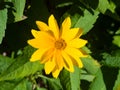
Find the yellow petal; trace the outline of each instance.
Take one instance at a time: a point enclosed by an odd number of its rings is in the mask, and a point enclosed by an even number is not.
[[[59,69],[57,69],[53,71],[52,74],[54,78],[57,78],[61,70]]]
[[[55,38],[58,39],[59,35],[59,28],[56,20],[52,14],[49,18],[48,22],[50,30],[54,33]]]
[[[76,59],[77,64],[78,63],[78,67],[81,68],[83,67],[83,64],[80,58],[78,59]],[[78,60],[79,60],[80,61],[78,61]]]
[[[62,50],[62,54],[64,61],[64,66],[68,71],[73,72],[74,70],[72,61],[70,57],[63,51]]]
[[[72,60],[72,61],[74,64],[75,65],[79,67],[80,68],[84,67],[83,66],[83,64],[81,60],[80,59],[80,58],[74,56]]]
[[[88,40],[78,39],[80,38],[76,38],[72,40],[68,43],[69,46],[77,48],[80,48],[86,45],[87,41]]]
[[[32,35],[36,38],[39,37],[39,32],[41,32],[33,29],[31,31]]]
[[[55,61],[52,59],[53,60],[49,60],[49,61],[45,63],[45,72],[46,74],[50,74],[50,72],[54,69],[55,65]]]
[[[32,47],[37,48],[41,47],[40,43],[42,43],[38,41],[40,40],[36,39],[30,39],[32,40],[28,40],[27,43],[31,45]]]
[[[54,42],[55,42],[53,37],[49,34],[46,32],[39,31],[41,32],[37,33],[38,34],[37,38],[29,40],[28,39],[28,44],[29,44],[34,47],[37,48],[44,48],[53,47],[54,46]]]
[[[62,36],[61,36],[66,42],[79,37],[82,33],[82,30],[78,28],[74,28],[69,30],[65,33],[62,33]]]
[[[45,63],[49,60],[54,59],[53,56],[54,52],[54,48],[49,48],[51,49],[47,50],[41,58],[41,63]]]
[[[85,54],[79,49],[71,47],[66,47],[64,50],[65,52],[70,54],[71,55],[79,57],[87,57],[87,55]]]
[[[39,30],[44,31],[50,30],[49,29],[48,25],[43,22],[39,21],[36,21],[37,27],[38,25]]]
[[[61,70],[63,69],[64,63],[61,53],[61,51],[60,50],[56,50],[54,54],[54,56],[57,68]]]
[[[35,51],[32,55],[30,59],[31,63],[32,62],[36,61],[41,60],[42,55],[48,50],[46,49],[39,49]]]
[[[62,30],[62,34],[66,34],[70,28],[71,26],[71,22],[70,17],[68,17],[63,21],[61,29]]]
[[[66,52],[70,57],[74,65],[78,66],[80,68],[84,67],[83,66],[82,62],[77,54],[73,53],[74,51],[73,52],[70,50],[66,50]]]

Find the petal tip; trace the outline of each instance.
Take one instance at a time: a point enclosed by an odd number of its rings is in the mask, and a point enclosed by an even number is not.
[[[38,21],[36,21],[36,24],[40,22]]]
[[[31,40],[27,40],[27,42],[30,46],[31,44]]]
[[[30,57],[30,62],[35,62],[37,60],[35,60],[31,58]]]
[[[49,18],[49,20],[52,19],[54,19],[54,15],[52,13]]]

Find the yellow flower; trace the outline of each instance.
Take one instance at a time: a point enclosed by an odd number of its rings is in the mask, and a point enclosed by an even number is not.
[[[49,18],[48,23],[48,25],[43,22],[39,21],[36,21],[36,23],[38,27],[41,31],[31,30],[32,33],[34,37],[34,39],[28,40],[28,44],[29,44],[33,47],[38,49],[33,53],[33,54],[30,59],[30,61],[35,61],[40,60],[40,62],[45,64],[44,69],[45,67],[45,72],[46,74],[50,74],[52,72],[53,77],[57,78],[61,70],[64,68],[69,71],[72,72],[74,72],[74,65],[79,66],[77,67],[82,68],[83,66],[82,61],[81,63],[80,57],[84,57],[88,56],[84,53],[84,51],[79,48],[84,47],[87,42],[88,41],[79,38],[82,34],[82,30],[78,28],[70,28],[71,26],[71,22],[70,17],[67,17],[63,22],[60,29],[59,28],[56,20],[52,14]]]

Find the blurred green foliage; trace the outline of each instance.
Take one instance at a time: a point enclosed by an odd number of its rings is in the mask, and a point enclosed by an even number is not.
[[[120,90],[120,33],[120,0],[0,0],[0,90]],[[83,49],[89,54],[89,58],[81,58],[85,68],[80,69],[75,66],[75,72],[71,73],[65,70],[60,73],[59,78],[55,79],[50,75],[45,75],[43,65],[40,64],[39,61],[34,63],[29,61],[30,57],[34,50],[35,49],[27,45],[27,40],[32,38],[31,29],[38,29],[34,21],[39,20],[43,21],[47,23],[48,18],[52,13],[56,18],[60,25],[63,20],[68,16],[70,16],[72,21],[72,27],[78,27],[84,29],[84,35],[81,37],[88,40],[88,45]]]

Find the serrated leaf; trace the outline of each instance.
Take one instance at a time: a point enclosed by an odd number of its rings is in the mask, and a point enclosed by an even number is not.
[[[109,54],[105,54],[105,52],[103,56],[104,62],[103,60],[104,65],[111,67],[120,67],[120,57],[118,56],[112,56]]]
[[[8,68],[14,61],[14,59],[11,59],[11,58],[0,55],[0,74]]]
[[[111,0],[109,4],[109,6],[110,4],[109,9],[112,13],[115,13],[116,6]]]
[[[1,43],[3,38],[5,34],[5,32],[7,21],[7,9],[2,9],[4,10],[0,10],[0,45]]]
[[[72,18],[72,22],[74,26],[72,27],[78,27],[82,29],[83,29],[84,32],[82,33],[86,34],[89,30],[90,32],[90,30],[94,25],[94,24],[96,21],[98,17],[99,13],[98,11],[94,11],[94,13],[92,13],[87,10],[84,11],[84,16],[79,17],[80,18],[73,18],[76,17],[76,16],[75,14]],[[74,20],[75,19],[77,20]],[[78,17],[78,15],[77,16]]]
[[[117,77],[117,80],[115,82],[115,86],[114,84],[113,90],[120,90],[120,69]]]
[[[97,8],[100,12],[104,14],[107,10],[110,10],[113,14],[115,11],[116,6],[111,0],[110,2],[107,0],[99,0],[98,8]]]
[[[26,47],[25,51],[24,49],[24,54],[21,56],[15,59],[16,61],[11,65],[7,68],[8,69],[4,71],[0,76],[0,81],[7,80],[11,80],[19,78],[22,78],[28,76],[32,74],[34,74],[38,71],[41,71],[43,69],[43,65],[39,63],[41,62],[37,61],[39,62],[31,62],[29,61],[31,54],[33,50],[32,49],[34,48],[27,46],[29,47]]]
[[[41,71],[43,69],[43,65],[42,65],[38,62],[29,62],[29,61],[22,65],[18,65],[16,69],[15,66],[17,64],[19,64],[19,60],[21,60],[20,58],[17,62],[16,60],[16,63],[13,63],[13,65],[3,73],[0,75],[0,81],[6,80],[10,80],[14,79],[21,78],[28,76],[32,74],[34,74],[38,71]]]
[[[108,8],[109,8],[109,4],[108,0],[99,0],[98,10],[103,13],[105,13]]]
[[[4,81],[0,82],[0,90],[32,90],[32,84],[30,84],[30,82],[25,79],[21,79],[23,80],[10,81]],[[29,83],[29,87],[28,89],[28,85]]]
[[[60,80],[63,87],[63,90],[80,90],[80,69],[76,67],[75,66],[75,71],[72,73],[69,72],[65,70],[62,71],[60,75]]]
[[[26,0],[12,0],[12,1],[14,5],[15,12],[13,12],[15,17],[15,22],[18,21],[22,20],[24,10],[25,6],[25,4]]]

